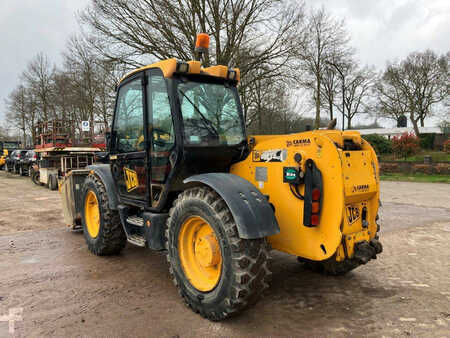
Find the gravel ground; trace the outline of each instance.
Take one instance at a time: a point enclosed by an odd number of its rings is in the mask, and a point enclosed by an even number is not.
[[[193,313],[184,306],[169,278],[168,268],[163,254],[128,245],[120,256],[105,258],[95,257],[88,252],[82,234],[69,232],[64,225],[58,193],[33,185],[29,179],[0,172],[0,337],[8,337],[8,324],[5,320],[10,311],[23,311],[14,324],[16,337],[64,336],[111,337],[134,336],[138,337],[287,336],[319,337],[326,336],[405,336],[450,337],[450,193],[450,185],[441,184],[382,182],[382,229],[381,238],[385,249],[378,259],[342,277],[325,277],[308,271],[292,257],[281,253],[274,253],[274,281],[265,296],[257,305],[233,319],[218,323],[210,322]]]

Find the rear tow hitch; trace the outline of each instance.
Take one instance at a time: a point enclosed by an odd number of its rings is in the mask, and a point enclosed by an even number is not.
[[[374,239],[373,238],[370,242],[364,241],[356,243],[354,249],[354,259],[361,264],[365,264],[372,259],[376,259],[376,255],[382,252],[382,245],[378,240]]]

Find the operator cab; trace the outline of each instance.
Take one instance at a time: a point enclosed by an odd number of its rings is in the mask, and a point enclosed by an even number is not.
[[[232,164],[241,160],[248,154],[244,120],[238,93],[236,87],[239,81],[239,70],[221,66],[203,68],[200,61],[179,62],[174,59],[169,59],[142,68],[132,72],[122,79],[118,88],[116,104],[109,145],[111,171],[117,186],[121,202],[157,212],[162,211],[168,198],[185,189],[183,180],[195,174],[218,172],[228,172]]]

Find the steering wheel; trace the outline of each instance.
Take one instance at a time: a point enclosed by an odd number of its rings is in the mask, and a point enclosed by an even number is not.
[[[153,128],[152,134],[153,138],[153,143],[158,146],[162,147],[166,145],[170,142],[171,138],[171,134],[164,130],[156,128]]]

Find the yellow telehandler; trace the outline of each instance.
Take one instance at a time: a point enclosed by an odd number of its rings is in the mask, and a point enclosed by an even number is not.
[[[222,320],[254,304],[270,284],[270,249],[276,249],[296,256],[310,268],[329,274],[343,274],[374,258],[383,250],[378,238],[379,177],[377,157],[371,146],[355,131],[317,130],[287,135],[247,136],[237,86],[240,80],[240,70],[221,65],[203,68],[199,60],[184,62],[168,59],[136,70],[125,76],[119,83],[111,131],[108,137],[109,158],[106,162],[71,171],[60,184],[66,223],[74,229],[83,229],[88,248],[95,255],[119,254],[127,242],[155,250],[166,250],[171,274],[181,296],[192,310],[211,320]],[[210,44],[207,34],[200,34],[195,45],[199,54],[204,53]]]

